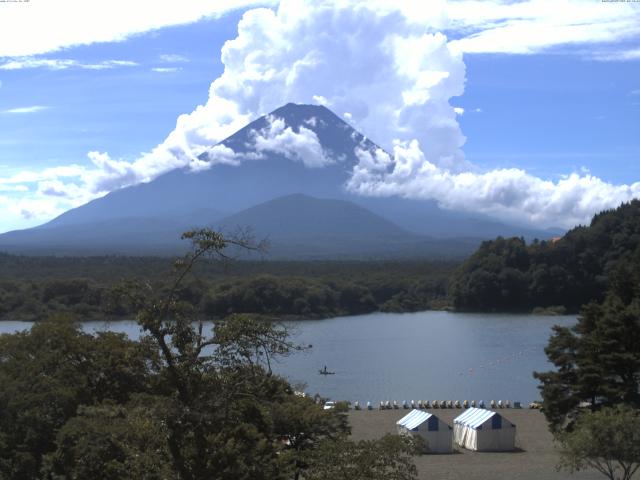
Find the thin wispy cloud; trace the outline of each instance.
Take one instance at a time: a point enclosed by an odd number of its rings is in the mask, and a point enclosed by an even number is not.
[[[188,58],[182,55],[176,54],[163,54],[159,56],[160,61],[166,63],[183,63],[190,62]]]
[[[217,18],[231,11],[258,5],[272,5],[277,3],[271,0],[179,0],[181,2],[149,0],[111,0],[107,2],[86,2],[74,0],[56,0],[54,1],[33,1],[27,4],[13,5],[3,5],[3,11],[0,17],[0,57],[32,56],[79,45],[88,45],[100,42],[114,42],[123,41],[134,35],[167,27],[192,23],[207,18]]]
[[[621,62],[632,61],[640,60],[640,47],[635,49],[631,49],[611,51],[603,51],[592,53],[590,56],[591,59],[599,61],[617,62]]]
[[[35,113],[49,108],[48,106],[38,105],[24,107],[20,107],[4,110],[0,112],[0,113],[7,114],[24,114]]]
[[[151,69],[151,70],[158,73],[174,73],[179,71],[183,69],[179,67],[155,67]]]
[[[533,54],[544,52],[559,46],[575,46],[583,44],[602,44],[637,39],[640,34],[640,9],[631,3],[619,2],[585,2],[581,0],[528,0],[520,2],[504,2],[497,0],[464,0],[445,3],[444,23],[447,28],[461,32],[462,38],[452,41],[451,47],[466,53]],[[411,17],[416,21],[434,12],[420,14],[420,6],[416,6]],[[618,59],[635,59],[633,51],[618,52]],[[608,59],[602,55],[601,60]]]
[[[126,60],[107,60],[91,63],[82,62],[77,60],[69,59],[49,59],[25,57],[11,60],[4,63],[0,64],[0,70],[16,70],[41,68],[51,70],[79,69],[90,70],[102,70],[126,67],[133,67],[138,66],[137,62]]]

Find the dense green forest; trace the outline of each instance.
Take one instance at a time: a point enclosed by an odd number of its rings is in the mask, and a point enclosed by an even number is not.
[[[635,200],[614,210],[605,211],[595,215],[590,225],[574,228],[563,237],[555,241],[535,241],[528,245],[521,238],[499,239],[485,242],[454,274],[450,287],[451,302],[456,309],[472,311],[529,311],[533,309],[556,307],[557,311],[577,312],[583,304],[593,301],[602,301],[607,288],[609,275],[619,262],[632,254],[640,246],[640,201]]]
[[[219,318],[231,313],[254,313],[283,318],[318,318],[381,311],[407,312],[446,306],[448,281],[457,264],[421,261],[407,262],[289,262],[247,261],[225,262],[203,260],[194,270],[193,275],[180,289],[181,298],[196,306],[201,316]],[[171,271],[167,258],[131,257],[31,257],[0,254],[0,319],[23,320],[41,319],[53,314],[68,313],[82,320],[132,318],[135,312],[126,297],[127,281],[144,281],[160,292],[167,288],[166,279]]]

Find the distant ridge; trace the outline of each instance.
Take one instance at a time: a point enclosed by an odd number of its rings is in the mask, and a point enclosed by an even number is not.
[[[365,236],[377,237],[381,239],[397,237],[418,237],[387,220],[354,203],[343,200],[329,199],[319,199],[300,193],[296,193],[277,198],[249,208],[223,219],[218,223],[223,226],[251,226],[258,235],[279,238],[293,237],[300,238],[331,234],[335,236],[350,237],[355,238]]]

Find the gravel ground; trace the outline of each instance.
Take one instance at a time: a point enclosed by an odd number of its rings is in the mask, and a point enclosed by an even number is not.
[[[602,475],[594,470],[581,472],[571,475],[567,471],[558,472],[555,467],[558,462],[558,455],[555,449],[544,417],[540,411],[524,409],[504,409],[499,412],[507,419],[516,425],[516,452],[487,453],[473,452],[456,446],[454,454],[423,455],[415,458],[420,479],[467,480],[475,479],[484,480],[512,479],[527,480],[549,480],[572,479],[578,480],[605,479]],[[407,414],[408,410],[396,410],[350,411],[349,418],[352,429],[352,438],[356,440],[377,438],[387,433],[396,433],[395,422]],[[453,426],[453,418],[459,415],[463,410],[432,410],[442,420]],[[634,478],[640,478],[638,474]]]

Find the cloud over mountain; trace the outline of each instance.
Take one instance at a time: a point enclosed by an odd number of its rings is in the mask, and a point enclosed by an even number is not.
[[[133,161],[111,158],[107,152],[89,152],[89,163],[75,169],[75,175],[31,174],[38,179],[25,208],[11,207],[27,217],[74,206],[118,188],[148,181],[172,169],[188,166],[194,170],[206,169],[215,163],[232,164],[261,159],[261,151],[276,152],[316,169],[336,161],[319,143],[312,125],[293,130],[274,118],[268,129],[253,134],[253,156],[238,152],[218,143],[258,117],[288,102],[324,104],[390,153],[357,151],[359,161],[348,187],[363,195],[393,195],[437,200],[444,207],[491,213],[502,217],[524,219],[543,225],[554,224],[566,226],[585,221],[595,212],[639,195],[637,185],[613,185],[589,175],[568,173],[557,181],[538,178],[520,169],[500,169],[482,172],[465,158],[462,148],[466,140],[457,119],[464,111],[451,105],[451,99],[464,94],[466,71],[463,55],[476,53],[533,54],[556,48],[596,47],[596,56],[625,59],[634,56],[614,43],[639,37],[640,11],[631,4],[587,4],[571,0],[487,1],[419,2],[282,0],[276,7],[247,9],[239,23],[236,37],[226,42],[220,54],[225,71],[210,86],[208,99],[190,113],[178,117],[175,128],[160,145]],[[187,2],[177,17],[169,14],[166,6],[153,3],[148,17],[134,13],[116,25],[111,15],[94,31],[42,26],[42,37],[49,42],[15,43],[0,56],[30,56],[70,45],[121,40],[133,34],[214,15],[236,8],[231,2]],[[79,10],[88,25],[97,19],[95,12]],[[32,65],[50,66],[51,60],[28,57]],[[109,3],[111,13],[125,9],[125,3]],[[0,185],[14,185],[10,177],[0,179]],[[9,206],[12,198],[5,196],[1,203]],[[243,5],[265,4],[246,0]],[[18,65],[18,59],[5,64]]]
[[[578,224],[587,224],[595,212],[617,206],[621,203],[640,196],[640,181],[629,185],[613,185],[589,174],[572,173],[554,181],[538,178],[518,168],[497,169],[482,173],[473,171],[454,173],[431,163],[420,149],[418,142],[396,143],[393,156],[381,151],[358,151],[360,161],[348,185],[349,189],[362,195],[373,196],[399,196],[409,198],[436,200],[443,208],[480,212],[493,215],[503,219],[519,222],[525,221],[542,227],[559,226],[569,228]]]
[[[387,148],[394,139],[418,139],[429,158],[451,170],[467,168],[461,148],[465,140],[448,99],[463,93],[465,69],[461,54],[450,51],[446,37],[438,32],[430,32],[421,25],[412,24],[400,11],[375,8],[361,2],[318,3],[284,0],[276,10],[263,8],[246,11],[238,26],[238,36],[224,45],[221,55],[225,68],[223,74],[212,83],[208,101],[190,114],[181,116],[174,131],[167,139],[164,146],[180,153],[186,161],[231,134],[249,121],[286,103],[310,103],[322,98],[335,113],[348,118],[363,133]]]
[[[179,117],[178,126],[164,144],[187,159],[225,137],[245,122],[286,102],[325,104],[394,155],[359,152],[360,162],[348,187],[363,195],[394,195],[437,200],[442,207],[487,213],[510,219],[527,220],[535,224],[569,226],[586,221],[598,210],[613,207],[638,195],[639,185],[614,185],[589,175],[569,173],[556,182],[536,177],[520,169],[499,169],[482,173],[465,159],[462,149],[465,141],[456,117],[463,111],[452,106],[449,100],[464,93],[465,68],[461,51],[530,54],[555,46],[592,42],[591,31],[601,43],[628,37],[638,32],[631,19],[638,16],[626,7],[603,10],[563,0],[563,9],[574,12],[578,20],[562,22],[560,13],[547,2],[537,0],[515,4],[455,2],[447,6],[435,1],[430,9],[413,10],[410,3],[395,7],[387,2],[343,2],[323,3],[283,0],[277,9],[256,9],[246,12],[238,26],[238,36],[223,46],[224,73],[212,83],[208,102],[190,114]],[[280,144],[281,153],[292,152],[302,145],[314,145],[312,150],[300,150],[322,160],[322,151],[300,132],[290,132],[289,142]],[[467,36],[451,41],[440,31],[449,28],[467,29]],[[191,152],[172,144],[172,136],[187,140]],[[515,35],[516,31],[546,31],[548,35]],[[270,142],[257,142],[258,149]]]

